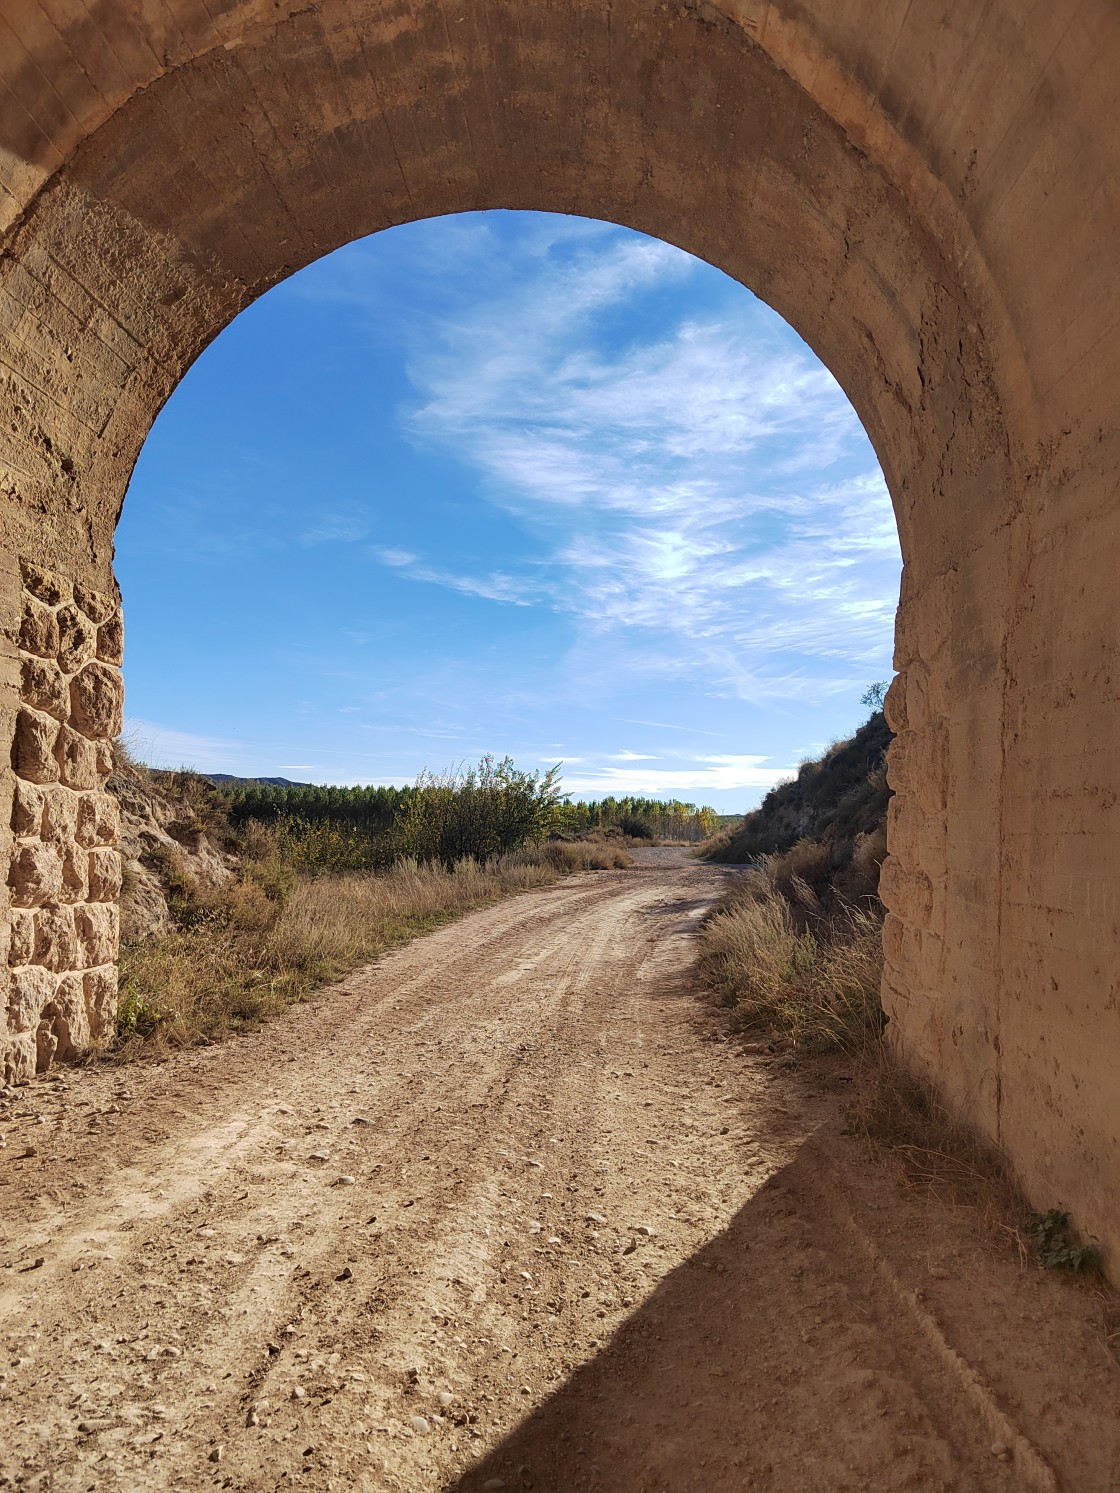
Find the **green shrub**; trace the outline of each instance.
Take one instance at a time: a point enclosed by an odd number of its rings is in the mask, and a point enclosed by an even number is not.
[[[124,1038],[149,1036],[156,1031],[162,1019],[161,1015],[149,998],[136,989],[132,981],[125,979],[118,999],[117,1028],[119,1036]]]
[[[1032,1213],[1030,1219],[1031,1239],[1040,1262],[1047,1269],[1068,1270],[1072,1272],[1096,1275],[1102,1272],[1102,1254],[1097,1241],[1079,1243],[1073,1233],[1068,1213],[1058,1209],[1052,1209],[1044,1213]]]

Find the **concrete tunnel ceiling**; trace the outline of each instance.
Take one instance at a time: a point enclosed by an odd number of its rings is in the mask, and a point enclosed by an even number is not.
[[[867,0],[485,4],[229,3],[174,0],[140,20],[115,5],[13,0],[3,7],[0,55],[0,365],[7,399],[0,454],[4,549],[0,598],[6,642],[2,711],[15,766],[5,774],[11,991],[3,1040],[7,1072],[18,1078],[86,1044],[113,1015],[117,862],[103,779],[120,708],[119,629],[111,539],[132,465],[157,412],[199,350],[262,290],[341,244],[395,223],[467,209],[532,208],[610,219],[661,238],[719,265],[787,318],[836,374],[872,437],[896,506],[905,564],[889,715],[894,729],[884,1000],[895,1045],[1007,1149],[1035,1201],[1064,1204],[1106,1241],[1120,1242],[1120,1204],[1112,1178],[1120,1123],[1111,1080],[1120,1051],[1115,633],[1116,399],[1120,384],[1116,98],[1120,19],[1106,0],[1023,10],[1011,0],[918,7]],[[70,906],[77,931],[63,968],[36,963],[36,928]]]

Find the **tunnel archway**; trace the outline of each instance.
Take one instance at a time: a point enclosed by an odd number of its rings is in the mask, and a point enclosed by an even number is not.
[[[1106,1239],[1120,1231],[1108,1164],[1118,1138],[1109,1067],[1117,1047],[1115,838],[1107,822],[1120,773],[1107,754],[1116,709],[1110,649],[1117,369],[1116,153],[1107,81],[1120,47],[1120,25],[1103,1],[1021,21],[1009,0],[983,10],[953,4],[936,24],[907,10],[887,23],[870,4],[525,4],[504,0],[459,15],[431,4],[204,5],[178,0],[142,24],[106,4],[58,25],[33,5],[8,24],[16,45],[6,49],[1,355],[11,411],[3,432],[5,559],[1,604],[9,647],[3,706],[15,753],[9,962],[13,971],[5,1050],[11,1075],[35,1069],[37,1040],[77,1047],[112,1009],[113,850],[99,792],[118,699],[112,533],[130,471],[155,414],[197,352],[260,291],[332,248],[391,224],[470,208],[527,207],[609,218],[710,260],[763,297],[803,335],[844,386],[876,447],[895,505],[905,564],[889,716],[895,729],[884,996],[895,1042],[1008,1151],[1037,1200],[1060,1199]],[[37,924],[63,896],[87,910],[70,967],[51,970],[33,963]],[[1089,204],[1092,232],[1076,234],[1072,205]]]
[[[497,752],[546,770],[562,760],[565,792],[685,797],[724,813],[741,812],[820,742],[847,731],[868,679],[889,679],[900,565],[896,523],[877,462],[849,401],[791,328],[742,286],[700,261],[627,228],[565,216],[500,211],[421,220],[358,240],[285,279],[240,314],[190,367],[155,421],[134,470],[116,534],[115,568],[128,618],[126,738],[150,763],[343,783],[378,777],[411,784],[420,771]]]

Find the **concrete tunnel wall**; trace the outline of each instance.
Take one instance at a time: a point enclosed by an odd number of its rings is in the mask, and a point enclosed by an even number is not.
[[[133,462],[159,408],[200,349],[254,297],[299,267],[359,235],[422,216],[492,207],[545,209],[613,219],[707,258],[766,299],[807,339],[845,387],[874,442],[895,503],[905,564],[889,715],[894,730],[883,997],[898,1048],[1007,1151],[1037,1205],[1062,1205],[1113,1249],[1119,1245],[1120,1067],[1118,647],[1120,304],[1120,14],[1110,0],[910,4],[886,0],[472,0],[451,9],[427,0],[168,0],[159,7],[125,7],[111,0],[0,0],[0,729],[14,752],[0,779],[1,859],[11,867],[0,916],[11,993],[0,1024],[6,1074],[16,1080],[92,1040],[112,1019],[118,870],[103,782],[120,707],[113,532]]]

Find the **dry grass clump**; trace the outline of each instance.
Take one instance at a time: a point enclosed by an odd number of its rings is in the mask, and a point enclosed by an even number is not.
[[[572,873],[585,870],[601,870],[624,869],[634,865],[633,859],[622,846],[604,839],[586,839],[575,841],[554,840],[535,848],[531,854],[541,856],[545,863],[562,873]]]
[[[150,1047],[193,1045],[259,1023],[328,982],[425,932],[513,893],[549,884],[558,872],[543,860],[514,854],[483,867],[472,861],[461,862],[452,870],[402,861],[387,873],[296,878],[268,857],[247,865],[244,874],[232,885],[199,898],[182,911],[180,926],[165,935],[143,939],[122,948],[119,1027],[126,1055],[140,1044]]]
[[[709,982],[733,1008],[738,1026],[760,1031],[803,1051],[858,1050],[883,1027],[879,990],[882,967],[881,914],[877,908],[846,904],[826,914],[819,894],[781,857],[768,857],[760,869],[750,871],[707,919],[700,933],[701,965]]]

